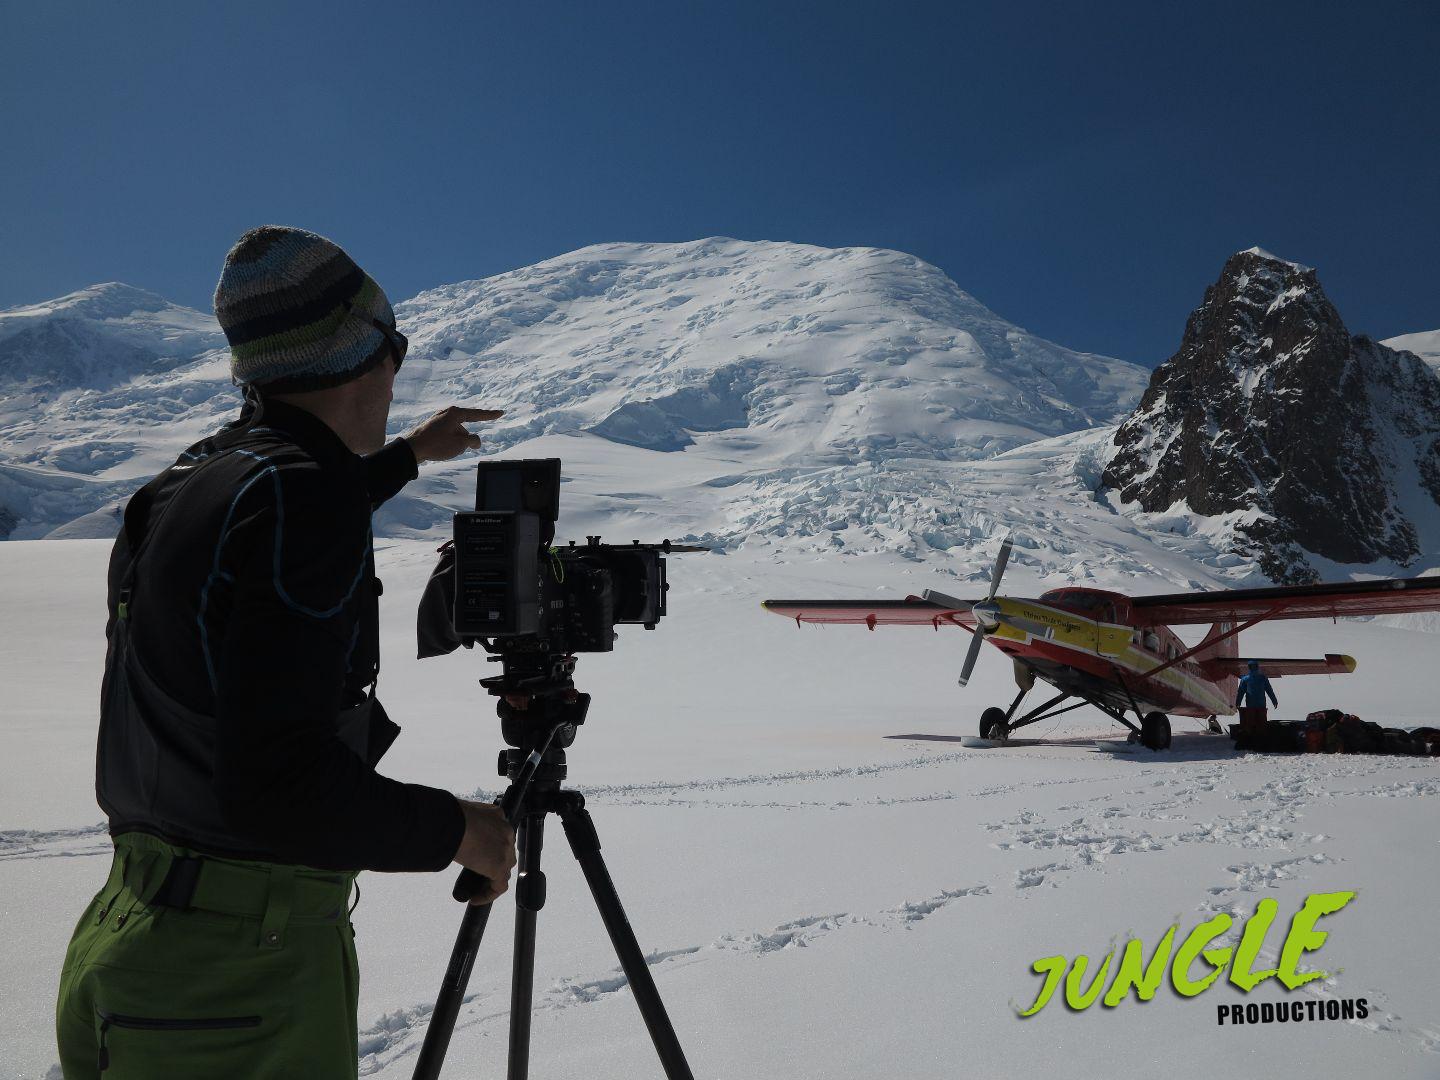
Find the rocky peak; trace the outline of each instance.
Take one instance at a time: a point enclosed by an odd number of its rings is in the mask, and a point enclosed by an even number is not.
[[[1147,512],[1166,511],[1180,503],[1204,517],[1227,516],[1235,550],[1256,557],[1263,572],[1279,582],[1315,580],[1314,554],[1341,563],[1389,562],[1404,568],[1421,552],[1421,528],[1440,510],[1440,379],[1417,357],[1351,334],[1324,293],[1314,270],[1254,248],[1232,255],[1188,321],[1179,350],[1156,369],[1137,409],[1116,431],[1117,452],[1103,474],[1103,484]]]

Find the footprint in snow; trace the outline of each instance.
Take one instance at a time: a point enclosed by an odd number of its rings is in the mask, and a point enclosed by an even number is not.
[[[943,891],[936,896],[925,900],[908,902],[896,908],[888,909],[885,914],[896,918],[907,927],[922,920],[957,899],[977,895],[989,895],[989,887],[984,884],[967,888]]]
[[[1049,875],[1058,872],[1068,871],[1071,867],[1058,863],[1052,863],[1042,866],[1034,867],[1016,872],[1015,889],[1022,889],[1034,888],[1045,883]]]
[[[1275,888],[1279,882],[1299,879],[1308,867],[1335,863],[1334,859],[1322,852],[1315,852],[1308,855],[1279,860],[1269,864],[1245,863],[1229,866],[1227,870],[1236,876],[1232,885],[1211,886],[1208,891],[1214,896],[1222,896],[1239,892],[1251,892]]]

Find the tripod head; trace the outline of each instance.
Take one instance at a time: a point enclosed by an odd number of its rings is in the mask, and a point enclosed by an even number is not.
[[[502,737],[506,745],[526,753],[543,746],[542,753],[558,752],[563,763],[563,750],[572,744],[588,711],[591,696],[576,690],[573,680],[576,656],[514,647],[517,642],[503,642],[488,659],[502,664],[502,674],[481,680],[481,684],[497,701]],[[501,774],[515,778],[502,767]]]
[[[588,712],[591,696],[576,689],[573,682],[575,656],[522,648],[500,647],[488,659],[502,663],[502,674],[481,680],[488,693],[498,699],[496,707],[507,748],[499,754],[498,772],[510,780],[510,786],[497,802],[512,827],[519,822],[522,804],[531,788],[538,795],[556,793],[567,774],[565,748],[572,744]],[[451,895],[464,902],[485,889],[485,879],[468,869],[461,871]]]

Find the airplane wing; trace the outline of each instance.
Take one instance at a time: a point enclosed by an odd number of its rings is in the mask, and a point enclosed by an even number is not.
[[[762,605],[766,610],[802,622],[813,623],[862,624],[873,630],[877,625],[906,625],[939,627],[944,625],[973,626],[976,621],[968,606],[961,609],[911,595],[902,600],[765,600]]]
[[[1271,677],[1312,674],[1352,674],[1356,667],[1355,659],[1347,655],[1327,654],[1321,659],[1256,658],[1264,674]],[[1199,662],[1201,669],[1208,678],[1215,679],[1227,676],[1244,676],[1247,672],[1250,658],[1213,658]]]
[[[1131,606],[1137,625],[1176,625],[1275,619],[1294,619],[1391,614],[1440,610],[1440,576],[1390,579],[1132,597]]]

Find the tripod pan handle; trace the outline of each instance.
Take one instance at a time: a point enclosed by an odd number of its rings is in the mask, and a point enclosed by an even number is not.
[[[490,888],[490,882],[488,878],[469,869],[463,869],[458,876],[452,891],[452,896],[456,901],[467,902],[476,896],[487,892]]]
[[[540,744],[531,748],[516,772],[509,787],[496,801],[511,826],[517,825],[521,814],[521,806],[530,783],[553,739],[564,723],[558,723],[550,727]],[[490,889],[490,881],[485,877],[467,868],[462,870],[452,890],[452,896],[457,901],[466,902]]]

